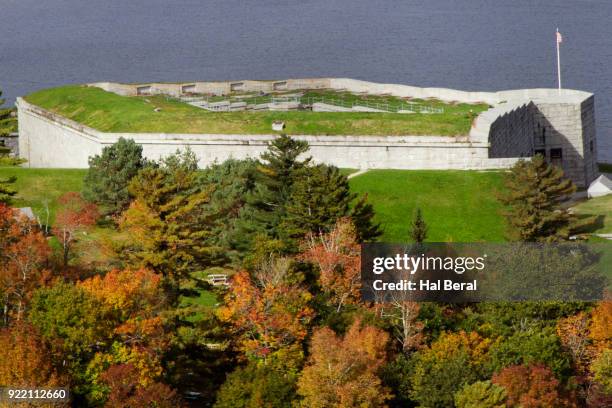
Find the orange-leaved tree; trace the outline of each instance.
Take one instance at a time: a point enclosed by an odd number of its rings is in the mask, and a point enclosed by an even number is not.
[[[606,349],[612,349],[612,300],[603,300],[594,308],[591,314],[591,322],[589,328],[589,336],[593,343],[594,358],[598,356]]]
[[[517,365],[504,368],[498,373],[493,376],[493,383],[502,387],[506,390],[508,398],[507,402],[510,407],[518,406],[526,408],[550,408],[571,407],[575,406],[571,400],[563,395],[559,382],[549,368],[543,365],[536,364],[527,366],[523,365]]]
[[[345,303],[355,303],[359,301],[359,291],[361,286],[360,275],[360,246],[357,240],[357,232],[352,222],[348,217],[338,220],[331,232],[324,234],[311,234],[306,241],[303,259],[316,265],[320,271],[320,283],[322,288],[329,296],[330,301],[339,312]]]
[[[59,375],[53,367],[51,359],[51,351],[46,347],[44,342],[34,328],[26,324],[19,323],[8,329],[0,329],[0,384],[18,387],[46,387],[63,386],[67,384],[66,379]]]
[[[239,348],[249,356],[266,361],[273,354],[280,351],[284,353],[301,348],[301,343],[306,336],[309,325],[315,314],[310,305],[312,296],[300,283],[293,280],[290,272],[291,260],[284,258],[271,261],[257,270],[252,278],[247,272],[240,272],[233,276],[230,289],[226,297],[225,305],[217,311],[220,319],[231,324],[237,337]]]
[[[362,326],[358,319],[352,325],[344,336],[340,336],[327,327],[316,329],[313,335],[310,347],[310,357],[298,382],[298,392],[303,398],[303,406],[312,408],[343,407],[382,407],[391,396],[389,390],[383,386],[377,372],[386,361],[386,349],[388,341],[388,334],[381,330],[371,326]]]

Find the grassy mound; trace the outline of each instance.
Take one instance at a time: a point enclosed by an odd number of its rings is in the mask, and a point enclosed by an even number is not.
[[[417,113],[413,114],[380,113],[292,111],[282,112],[263,111],[259,112],[210,112],[164,96],[136,97],[124,97],[92,87],[73,85],[39,91],[25,97],[28,102],[104,132],[201,133],[224,134],[272,134],[271,125],[274,120],[282,120],[287,124],[284,133],[291,135],[432,135],[455,136],[468,134],[475,114],[487,109],[486,104],[447,104],[436,101],[418,101],[422,103],[444,108],[444,113],[438,114]]]

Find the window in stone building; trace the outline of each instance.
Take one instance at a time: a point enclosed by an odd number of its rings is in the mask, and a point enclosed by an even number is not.
[[[552,164],[560,167],[562,164],[562,149],[560,148],[553,148],[555,149],[550,149],[550,159]]]
[[[540,131],[540,125],[538,123],[538,131],[536,135],[535,142],[536,145],[545,145],[546,143],[546,128],[544,127],[542,127]]]
[[[590,142],[590,151],[591,153],[594,152],[594,143],[592,139]]]

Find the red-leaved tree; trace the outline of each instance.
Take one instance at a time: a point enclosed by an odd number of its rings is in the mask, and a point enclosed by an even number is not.
[[[56,216],[55,225],[52,231],[62,245],[63,255],[63,265],[67,266],[69,261],[72,248],[80,233],[84,233],[94,225],[99,216],[98,210],[95,204],[90,203],[84,200],[79,193],[73,192],[68,192],[59,198],[60,208]]]
[[[137,368],[131,363],[123,364],[113,365],[106,370],[101,376],[102,382],[109,386],[110,392],[105,407],[110,408],[148,408],[152,407],[161,408],[178,408],[182,406],[181,400],[177,393],[164,383],[156,382],[143,386],[139,380],[140,376]]]
[[[10,319],[21,320],[28,302],[34,289],[40,286],[50,277],[50,273],[45,267],[51,251],[46,239],[35,223],[4,204],[0,204],[0,293],[2,294],[3,322],[6,327]]]
[[[517,406],[524,408],[550,408],[571,407],[575,406],[570,400],[562,395],[559,382],[555,377],[552,371],[545,365],[518,365],[507,367],[502,370],[493,376],[493,383],[502,387],[506,390],[508,397],[507,404],[512,407]]]

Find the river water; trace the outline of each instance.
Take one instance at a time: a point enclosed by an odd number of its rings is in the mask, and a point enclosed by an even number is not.
[[[564,38],[561,50],[563,86],[596,93],[599,159],[612,163],[612,80],[609,75],[612,64],[612,1],[608,0],[320,0],[222,0],[218,1],[204,0],[0,0],[0,85],[8,101],[37,89],[69,83],[100,81],[180,81],[335,76],[422,86],[434,86],[487,91],[531,87],[557,87],[555,30],[558,26]]]

